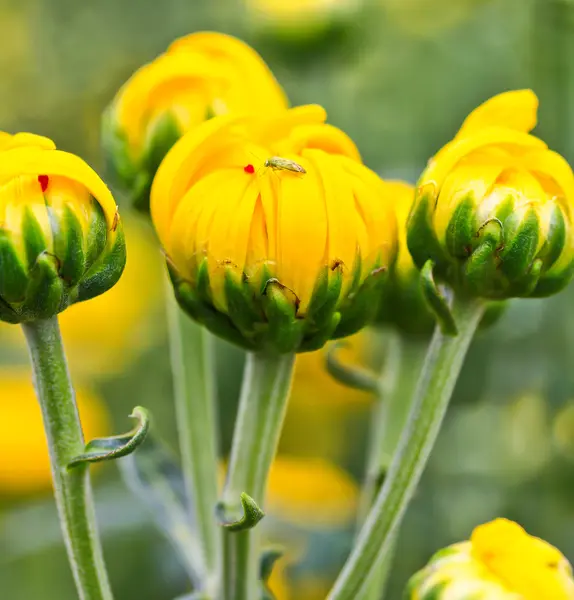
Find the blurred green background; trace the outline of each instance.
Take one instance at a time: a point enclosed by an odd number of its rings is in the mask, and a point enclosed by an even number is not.
[[[262,54],[295,104],[320,103],[326,107],[331,122],[345,130],[356,141],[367,164],[384,176],[415,181],[429,157],[454,134],[469,111],[494,93],[531,86],[541,99],[540,124],[536,132],[574,164],[574,0],[371,0],[351,8],[344,17],[319,19],[320,26],[280,28],[257,19],[240,0],[103,0],[81,3],[70,0],[0,0],[0,130],[31,131],[52,137],[60,148],[79,154],[101,171],[99,124],[101,112],[131,72],[163,51],[174,38],[200,29],[216,30],[240,36]],[[573,286],[553,299],[514,302],[498,325],[474,342],[437,447],[403,527],[388,597],[398,598],[408,576],[422,566],[435,549],[467,537],[474,525],[499,515],[516,519],[533,534],[548,539],[574,561],[574,296]],[[106,430],[123,431],[131,408],[138,403],[152,410],[156,430],[174,446],[175,429],[161,293],[161,261],[147,226],[132,216],[128,240],[134,239],[130,275],[113,301],[71,317],[66,338],[77,383],[103,399],[112,419]],[[17,411],[25,402],[3,378],[16,365],[27,365],[18,334],[6,326],[0,329],[0,414],[12,443],[0,444],[0,597],[15,600],[76,598],[49,491],[42,483],[25,492],[10,483],[10,466],[36,460],[31,444],[23,443],[29,413]],[[153,525],[143,505],[126,491],[114,466],[104,466],[95,473],[99,518],[116,598],[123,600],[171,600],[187,591],[185,572],[170,547]],[[370,402],[340,389],[336,402],[319,375],[320,359],[296,391],[282,444],[282,453],[333,461],[360,482],[363,473]],[[352,520],[337,517],[330,528],[280,515],[280,509],[267,523],[268,536],[292,545],[291,600],[315,600],[336,574],[352,542]],[[223,454],[229,446],[243,358],[241,352],[223,343],[218,345],[218,378]],[[425,340],[407,340],[406,379],[412,379]],[[353,502],[335,487],[315,490],[315,504]]]

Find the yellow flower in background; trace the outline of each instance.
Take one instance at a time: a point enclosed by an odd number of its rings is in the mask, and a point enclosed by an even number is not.
[[[122,226],[113,197],[98,175],[80,157],[57,150],[53,142],[46,138],[27,133],[12,135],[1,133],[0,141],[0,320],[15,323],[54,316],[75,302],[86,300],[103,293],[114,285],[121,275],[125,262],[125,246]]]
[[[559,411],[554,420],[553,427],[553,440],[556,448],[562,455],[570,460],[574,460],[574,402],[570,401]]]
[[[574,195],[574,173],[564,158],[549,149],[544,142],[528,133],[536,124],[538,100],[531,90],[520,90],[501,94],[490,99],[471,113],[454,139],[431,159],[418,184],[416,199],[408,221],[408,247],[419,269],[429,260],[434,263],[437,276],[473,295],[493,299],[550,295],[560,290],[570,281],[574,268],[574,231],[572,226]]]
[[[103,124],[104,146],[112,170],[130,194],[136,207],[147,212],[149,208],[149,192],[154,175],[162,159],[174,143],[184,134],[213,116],[228,114],[239,115],[249,114],[272,115],[280,113],[287,108],[287,100],[281,88],[260,56],[246,44],[235,38],[220,33],[200,32],[183,37],[172,43],[166,52],[137,71],[122,87],[106,113]]]
[[[266,506],[268,513],[276,518],[310,529],[342,527],[350,523],[354,519],[358,498],[358,488],[351,476],[333,463],[319,458],[299,457],[284,455],[278,455],[271,468],[267,490]]]
[[[49,490],[51,486],[51,477],[47,443],[45,437],[40,406],[36,398],[32,382],[32,376],[29,370],[3,367],[0,371],[0,495],[20,495],[36,493]],[[101,400],[90,391],[79,388],[76,397],[85,437],[89,439],[106,435],[109,431],[109,421],[107,412]]]
[[[370,408],[373,400],[372,394],[343,385],[330,375],[326,369],[326,348],[312,352],[302,353],[297,356],[290,400],[281,438],[280,448],[282,452],[300,454],[310,453],[328,457],[335,460],[346,456],[351,448],[346,442],[355,423],[358,427],[366,411]],[[344,346],[337,350],[337,357],[342,363],[368,369],[368,360],[371,344],[368,328],[356,334],[346,339]]]
[[[105,294],[86,302],[73,305],[59,317],[60,326],[72,373],[90,378],[114,375],[120,372],[156,341],[160,327],[154,318],[161,304],[163,281],[163,262],[150,229],[134,219],[128,219],[123,222],[127,245],[129,249],[125,270],[119,282]],[[19,350],[25,350],[25,341],[21,329],[0,324],[0,341],[12,344]]]
[[[151,208],[153,221],[167,256],[178,299],[184,310],[215,333],[251,350],[268,347],[280,352],[318,349],[329,339],[349,335],[362,328],[377,308],[377,292],[384,279],[383,274],[394,257],[396,242],[396,223],[391,200],[381,179],[362,164],[355,145],[342,131],[325,123],[326,113],[320,106],[304,106],[289,110],[277,117],[216,118],[179,140],[162,164],[152,187]]]
[[[572,600],[574,596],[574,582],[570,565],[563,555],[555,548],[546,542],[527,533],[520,525],[505,519],[498,519],[474,529],[469,541],[453,545],[436,553],[425,568],[410,579],[405,597],[412,600]]]
[[[244,0],[245,6],[252,25],[263,33],[270,33],[283,40],[292,41],[306,41],[319,37],[333,28],[351,22],[358,13],[363,3],[363,0],[293,0],[282,2],[275,0]]]

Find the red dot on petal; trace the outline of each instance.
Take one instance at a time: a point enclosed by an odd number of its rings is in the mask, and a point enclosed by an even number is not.
[[[249,164],[244,167],[244,171],[249,174],[253,174],[255,171],[255,169],[253,165],[251,164]]]
[[[38,181],[40,184],[43,193],[47,190],[49,182],[49,176],[47,175],[39,175],[38,177]]]

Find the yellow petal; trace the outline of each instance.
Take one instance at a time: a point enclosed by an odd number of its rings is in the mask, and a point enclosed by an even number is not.
[[[470,113],[454,139],[457,140],[479,132],[488,127],[503,127],[526,133],[530,131],[536,126],[537,120],[538,98],[531,89],[525,89],[502,93],[491,98]]]
[[[361,163],[361,156],[354,142],[341,130],[328,124],[322,124],[320,125],[310,125],[300,126],[294,129],[289,138],[285,143],[290,145],[290,152],[299,153],[306,149],[317,149],[322,150],[330,154],[339,154],[344,155]]]
[[[277,177],[277,276],[281,283],[293,291],[299,300],[299,314],[304,314],[310,300],[320,268],[325,265],[328,233],[324,192],[316,168],[304,158],[286,157],[298,160],[307,172],[303,175],[287,172],[269,172],[269,177]]]
[[[25,146],[3,152],[0,162],[0,185],[10,179],[21,175],[36,176],[41,174],[62,176],[76,181],[84,185],[100,204],[105,214],[108,225],[112,228],[116,219],[117,207],[110,191],[93,169],[86,164],[83,160],[72,154],[57,150],[43,150],[37,147]]]
[[[532,135],[499,127],[491,127],[468,137],[449,143],[431,160],[418,185],[433,183],[438,187],[442,185],[445,178],[461,159],[474,152],[481,151],[490,147],[494,147],[512,154],[522,155],[529,151],[547,148],[546,144]]]

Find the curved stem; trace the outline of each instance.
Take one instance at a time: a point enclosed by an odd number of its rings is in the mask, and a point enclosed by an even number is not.
[[[205,328],[194,323],[179,307],[173,296],[171,285],[167,285],[166,295],[171,363],[174,383],[175,401],[179,443],[189,512],[196,525],[202,552],[203,564],[198,566],[203,589],[212,589],[216,582],[221,542],[221,536],[215,517],[217,497],[218,448],[212,337]]]
[[[227,477],[222,497],[222,505],[231,517],[240,518],[240,494],[245,492],[260,504],[263,504],[269,471],[276,452],[286,411],[291,385],[295,354],[278,355],[266,353],[248,353],[247,358]],[[224,600],[252,600],[258,596],[256,591],[258,567],[257,528],[245,531],[224,533],[225,555],[225,570],[223,574]]]
[[[81,600],[112,600],[112,594],[106,571],[100,542],[97,534],[95,513],[87,466],[79,466],[72,469],[66,468],[71,459],[84,451],[84,441],[56,316],[47,320],[36,321],[22,324],[27,341],[34,373],[35,387],[42,411],[49,449],[54,491],[63,534],[78,593]]]
[[[484,306],[481,301],[467,298],[459,298],[455,296],[452,309],[455,320],[459,328],[459,335],[449,338],[436,329],[420,376],[406,427],[402,433],[396,453],[391,463],[387,476],[360,534],[357,543],[326,600],[355,600],[362,587],[377,564],[377,557],[384,561],[392,549],[395,536],[403,516],[416,488],[435,442],[468,348],[484,311]]]

